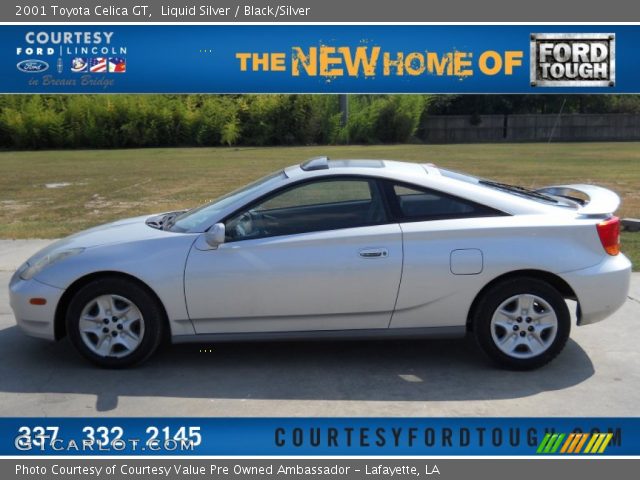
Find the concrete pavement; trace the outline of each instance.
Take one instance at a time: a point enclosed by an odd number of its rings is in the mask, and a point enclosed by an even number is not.
[[[569,343],[563,353],[549,365],[532,373],[497,370],[485,360],[472,341],[429,340],[372,342],[283,343],[200,345],[178,345],[165,348],[139,368],[121,371],[95,369],[76,354],[68,341],[49,343],[27,337],[17,330],[8,302],[7,287],[11,272],[31,254],[46,244],[46,240],[0,241],[0,416],[400,416],[639,416],[640,406],[640,274],[634,274],[629,301],[614,316],[598,324],[573,329]]]

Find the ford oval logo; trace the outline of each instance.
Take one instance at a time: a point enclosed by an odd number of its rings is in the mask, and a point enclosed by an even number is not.
[[[36,59],[32,59],[30,60],[26,60],[20,61],[17,65],[18,70],[25,73],[38,73],[46,71],[49,67],[48,63],[44,61]]]

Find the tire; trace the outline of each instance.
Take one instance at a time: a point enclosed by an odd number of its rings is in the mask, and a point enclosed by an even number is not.
[[[116,277],[104,277],[92,281],[80,289],[71,299],[66,315],[66,325],[68,336],[78,352],[96,365],[106,368],[124,368],[138,364],[149,358],[157,348],[161,341],[165,322],[165,314],[157,299],[144,287],[132,280]]]
[[[571,327],[570,314],[564,299],[554,287],[539,279],[522,277],[497,283],[486,291],[478,303],[472,319],[473,333],[480,347],[488,357],[502,367],[517,370],[529,370],[541,367],[555,358],[563,349],[568,339]]]

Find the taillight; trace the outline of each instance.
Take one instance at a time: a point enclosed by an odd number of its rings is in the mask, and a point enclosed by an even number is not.
[[[620,253],[620,222],[619,218],[614,216],[607,220],[600,222],[597,226],[598,234],[603,247],[608,254],[613,256]]]

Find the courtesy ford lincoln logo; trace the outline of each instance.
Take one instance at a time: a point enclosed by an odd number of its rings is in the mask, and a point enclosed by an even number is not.
[[[25,73],[38,73],[46,71],[49,67],[48,63],[44,61],[36,59],[26,60],[20,61],[17,65],[17,69]]]

